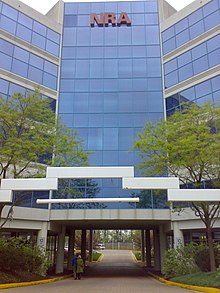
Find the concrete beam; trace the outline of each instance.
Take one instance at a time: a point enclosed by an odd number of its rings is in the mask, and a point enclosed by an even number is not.
[[[133,166],[130,166],[126,167],[47,167],[46,177],[49,178],[101,178],[115,178],[130,177],[134,177],[134,168]]]
[[[37,199],[36,202],[38,204],[42,204],[63,203],[94,203],[113,202],[139,202],[139,198],[70,198],[66,199]]]
[[[168,201],[191,201],[191,202],[195,201],[206,202],[213,201],[217,202],[220,201],[220,189],[171,189],[169,190],[168,191]]]
[[[58,179],[56,178],[23,178],[21,179],[2,179],[1,182],[1,190],[12,190],[16,191],[23,190],[57,190],[58,186]]]
[[[12,190],[8,190],[4,189],[6,190],[0,190],[0,203],[3,203],[12,202]]]
[[[141,177],[137,178],[123,178],[122,181],[122,188],[125,189],[152,189],[150,190],[157,189],[171,189],[175,188],[175,189],[179,188],[179,178],[173,177]]]

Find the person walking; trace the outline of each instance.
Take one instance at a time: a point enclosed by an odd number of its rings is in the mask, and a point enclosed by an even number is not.
[[[76,264],[76,279],[77,277],[79,281],[81,278],[81,276],[84,270],[84,262],[82,258],[81,259],[81,255],[78,255],[78,256]]]
[[[73,274],[75,281],[77,279],[76,275],[77,261],[78,257],[78,253],[76,253],[73,258],[72,261]]]

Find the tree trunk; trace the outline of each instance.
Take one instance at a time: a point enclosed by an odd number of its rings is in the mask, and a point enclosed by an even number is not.
[[[209,251],[210,265],[210,269],[211,271],[215,271],[216,269],[216,265],[214,249],[212,233],[212,230],[210,226],[210,223],[207,223],[206,229],[208,244]]]
[[[2,211],[5,205],[6,204],[0,204],[0,221],[2,218]],[[2,230],[0,225],[0,237],[1,235],[1,230]]]

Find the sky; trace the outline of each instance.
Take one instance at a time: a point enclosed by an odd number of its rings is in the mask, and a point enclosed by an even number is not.
[[[36,10],[44,14],[46,14],[53,6],[59,0],[19,0],[22,2],[30,6]],[[165,0],[169,3],[177,10],[180,10],[195,0]],[[104,0],[82,0],[84,1],[79,0],[73,1],[75,0],[64,0],[64,2],[101,2]],[[113,1],[115,0],[110,0]]]

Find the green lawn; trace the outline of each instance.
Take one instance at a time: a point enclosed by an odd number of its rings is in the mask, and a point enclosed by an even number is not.
[[[192,285],[199,286],[209,287],[220,288],[220,272],[218,271],[214,272],[210,272],[206,273],[202,272],[194,274],[181,276],[172,278],[170,280],[174,282]]]

